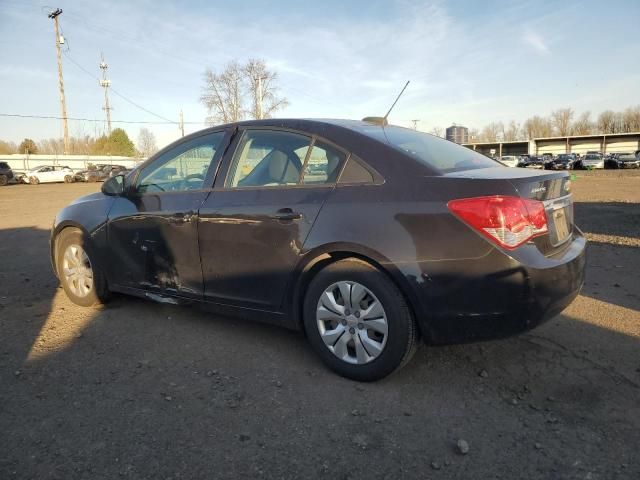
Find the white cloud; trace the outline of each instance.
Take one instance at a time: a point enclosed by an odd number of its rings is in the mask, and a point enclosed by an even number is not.
[[[534,49],[537,53],[545,55],[549,54],[550,50],[540,35],[532,31],[529,30],[524,33],[523,39],[526,44]]]

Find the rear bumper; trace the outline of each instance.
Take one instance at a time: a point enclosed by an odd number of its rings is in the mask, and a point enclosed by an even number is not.
[[[472,263],[466,260],[466,267],[457,274],[438,272],[429,276],[429,280],[420,284],[419,291],[422,312],[417,315],[422,331],[428,342],[436,344],[457,343],[505,337],[529,330],[556,316],[570,304],[579,293],[585,280],[586,240],[577,228],[570,244],[559,253],[551,257],[543,257],[532,244],[522,251],[511,255],[497,249],[489,255]]]

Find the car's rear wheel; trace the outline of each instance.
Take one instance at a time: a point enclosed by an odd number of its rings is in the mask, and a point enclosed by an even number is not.
[[[59,278],[65,292],[72,302],[81,306],[90,306],[106,301],[108,297],[108,292],[104,275],[93,259],[93,255],[90,246],[80,231],[76,229],[64,229],[56,241],[56,265]]]
[[[304,303],[304,327],[311,345],[327,366],[342,376],[360,381],[373,381],[385,377],[406,363],[414,353],[417,340],[416,324],[404,297],[393,282],[383,273],[369,264],[358,259],[345,259],[331,264],[321,270],[312,280],[306,292]]]
[[[0,175],[0,186],[4,186],[7,185],[8,181],[8,177],[5,175]]]
[[[67,183],[72,183],[74,179],[73,178],[71,175],[66,175],[64,178],[64,182]]]
[[[34,176],[29,178],[29,183],[33,185],[36,185],[40,183],[38,178]]]

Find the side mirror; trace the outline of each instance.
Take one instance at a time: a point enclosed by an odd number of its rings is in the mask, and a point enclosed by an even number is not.
[[[103,183],[101,190],[103,194],[110,196],[119,196],[123,195],[125,187],[125,176],[121,174],[115,176],[110,178]]]

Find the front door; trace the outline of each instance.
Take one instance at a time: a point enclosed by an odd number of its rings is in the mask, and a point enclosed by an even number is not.
[[[110,264],[110,281],[119,286],[147,290],[166,295],[201,298],[203,289],[198,243],[198,231],[197,214],[199,208],[210,191],[221,156],[229,136],[225,131],[205,134],[182,142],[161,153],[142,167],[125,195],[117,198],[108,218],[108,240],[113,260]]]
[[[234,143],[234,153],[227,156],[224,168],[216,180],[216,186],[199,210],[199,239],[202,264],[205,298],[214,302],[280,312],[289,277],[299,260],[305,240],[325,200],[333,188],[340,168],[346,157],[342,150],[312,137],[293,132],[268,129],[250,128],[239,132]]]

